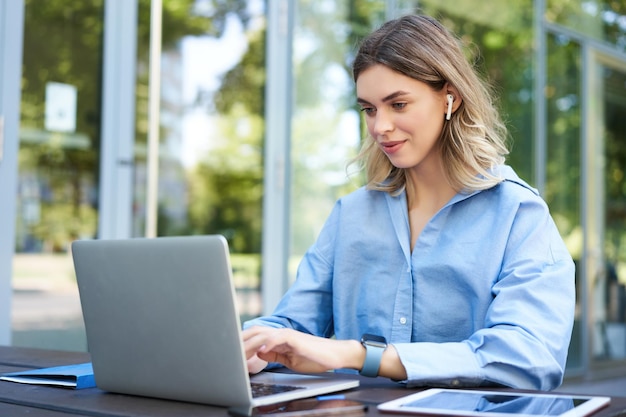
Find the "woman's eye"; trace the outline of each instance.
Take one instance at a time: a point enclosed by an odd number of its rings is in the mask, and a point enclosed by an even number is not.
[[[365,113],[366,115],[370,115],[374,113],[375,111],[375,109],[371,107],[363,107],[362,109],[361,107],[361,112]]]
[[[401,110],[405,108],[407,104],[408,103],[393,103],[392,106],[395,110]]]

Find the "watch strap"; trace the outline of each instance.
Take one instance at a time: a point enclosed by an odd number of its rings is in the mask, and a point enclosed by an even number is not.
[[[363,366],[359,373],[364,376],[369,377],[377,377],[379,370],[383,354],[385,348],[381,346],[375,346],[364,343],[363,345],[366,350],[366,354]]]

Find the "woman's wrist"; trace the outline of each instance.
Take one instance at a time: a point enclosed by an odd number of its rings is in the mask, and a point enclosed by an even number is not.
[[[346,340],[342,342],[342,351],[341,355],[343,366],[341,367],[348,369],[361,370],[364,362],[366,353],[365,349],[359,341],[355,340]]]

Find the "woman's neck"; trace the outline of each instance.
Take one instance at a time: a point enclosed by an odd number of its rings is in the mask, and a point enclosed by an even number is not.
[[[451,186],[448,181],[441,162],[427,166],[419,166],[407,170],[406,175],[406,189],[408,209],[424,208],[428,211],[434,210],[433,214],[446,204],[458,191]]]
[[[406,184],[407,205],[411,239],[410,244],[412,251],[417,240],[423,229],[430,220],[457,192],[448,182],[443,170],[434,170],[426,172],[420,172],[416,169],[407,171]]]

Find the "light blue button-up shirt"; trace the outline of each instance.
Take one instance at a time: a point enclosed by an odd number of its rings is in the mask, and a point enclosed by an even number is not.
[[[519,178],[509,166],[497,168],[504,181],[490,189],[467,194],[459,193],[440,209],[424,228],[411,251],[407,204],[405,192],[395,197],[385,192],[360,189],[340,199],[327,220],[317,240],[302,259],[295,282],[284,296],[272,315],[249,321],[244,326],[261,325],[291,328],[319,336],[359,340],[363,333],[382,335],[395,347],[407,372],[408,386],[468,386],[494,383],[524,389],[553,389],[561,385],[573,325],[575,301],[574,265],[545,204],[537,192]]]

